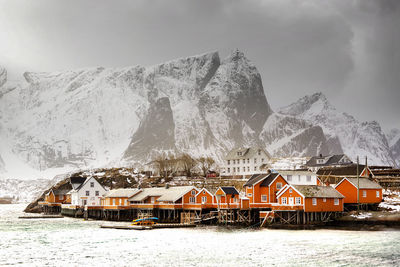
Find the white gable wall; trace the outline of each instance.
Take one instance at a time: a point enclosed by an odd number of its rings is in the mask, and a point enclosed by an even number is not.
[[[86,180],[84,185],[79,189],[79,191],[71,193],[71,204],[76,205],[98,206],[100,206],[100,200],[103,195],[107,192],[100,184],[95,178],[92,177],[87,180]],[[91,187],[91,183],[93,183],[93,187]],[[96,195],[96,190],[98,193],[97,197]],[[87,196],[87,191],[89,192]]]

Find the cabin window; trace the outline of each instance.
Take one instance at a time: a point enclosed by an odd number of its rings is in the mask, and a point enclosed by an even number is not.
[[[230,165],[230,160],[227,160],[227,164]]]
[[[128,200],[126,199],[125,199],[125,206],[129,205],[128,204]]]
[[[317,205],[317,198],[312,198],[312,205]]]
[[[380,197],[380,193],[378,189],[376,192],[376,197],[379,198]]]
[[[88,191],[86,191],[86,196],[89,196],[90,194],[90,192]]]
[[[292,193],[293,191],[291,187],[289,190],[289,193]]]
[[[300,205],[301,203],[301,198],[300,197],[296,197],[295,199],[295,203],[296,205]]]
[[[282,184],[283,183],[279,182],[277,184],[276,182],[276,187],[278,190],[282,188]]]
[[[99,191],[95,191],[95,196],[99,196]]]
[[[248,193],[247,195],[248,197],[252,197],[252,193]]]
[[[230,173],[230,168],[227,168],[227,172]]]
[[[286,197],[282,197],[281,200],[282,204],[286,205],[287,203],[287,198]]]
[[[59,198],[59,200],[63,200],[64,196],[62,195],[60,195]],[[379,193],[378,190],[377,192]]]
[[[122,199],[119,199],[119,205],[122,205]]]
[[[307,178],[307,182],[311,182],[311,176],[307,176],[306,180]]]
[[[192,195],[196,195],[196,191],[194,190],[192,190],[191,193]]]
[[[94,185],[94,182],[91,182],[90,184],[90,188],[91,186],[93,189]]]
[[[326,198],[323,198],[323,202],[326,202]]]
[[[203,194],[206,194],[206,191],[203,191]]]
[[[292,181],[292,175],[287,175],[287,179],[288,181]]]
[[[207,202],[207,197],[205,196],[204,195],[201,199],[203,204]]]
[[[365,190],[363,190],[362,195],[363,197],[367,197],[367,191]]]
[[[113,204],[115,207],[116,203],[116,200],[114,198],[113,200]]]
[[[196,201],[195,202],[195,197],[190,197],[189,200],[190,203],[195,203]]]
[[[339,200],[340,199],[336,198],[334,200],[334,205],[339,205]]]
[[[267,202],[267,195],[261,195],[261,201],[263,202]]]

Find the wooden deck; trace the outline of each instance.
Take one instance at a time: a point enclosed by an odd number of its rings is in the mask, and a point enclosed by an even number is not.
[[[132,225],[100,225],[100,228],[116,229],[131,230],[149,230],[153,229],[170,228],[185,228],[196,227],[196,225],[194,224],[186,224],[173,223],[169,224],[155,224],[150,226]]]

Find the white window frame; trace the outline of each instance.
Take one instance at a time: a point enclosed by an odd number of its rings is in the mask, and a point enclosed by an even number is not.
[[[378,189],[376,192],[376,197],[379,198],[380,196],[380,191]]]
[[[267,195],[261,195],[261,202],[267,202]]]
[[[315,206],[317,205],[317,198],[312,198],[312,205]]]
[[[366,198],[367,196],[367,191],[365,190],[363,190],[362,195],[362,197]]]
[[[310,175],[307,175],[306,180],[307,182],[311,182],[312,179]]]
[[[90,182],[90,187],[93,188],[94,188],[94,182]]]
[[[252,197],[252,193],[248,193],[247,195],[248,197]]]
[[[323,202],[326,202],[326,198],[323,198]]]
[[[282,188],[282,184],[283,183],[279,182],[277,183],[276,184],[276,189],[281,189]]]
[[[111,205],[115,206],[116,205],[116,201],[114,197],[112,200],[114,200],[112,202],[113,204]]]
[[[297,205],[301,205],[301,197],[295,197],[295,204]]]
[[[196,201],[195,197],[189,197],[189,203],[193,204],[197,202]]]
[[[338,198],[334,198],[334,205],[339,205],[339,199]]]
[[[287,198],[286,197],[282,197],[281,200],[282,205],[287,205]]]
[[[197,192],[194,190],[192,190],[191,193],[192,196],[196,195]]]
[[[289,205],[293,206],[295,202],[294,201],[294,197],[289,197]]]
[[[99,196],[99,191],[95,191],[95,196]]]
[[[85,194],[85,196],[90,196],[90,191],[86,191]]]
[[[201,200],[202,204],[207,203],[207,197],[206,196],[202,196]]]
[[[287,175],[287,181],[292,181],[292,175]]]

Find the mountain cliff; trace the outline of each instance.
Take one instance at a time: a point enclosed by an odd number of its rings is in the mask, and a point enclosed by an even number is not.
[[[99,167],[114,167],[148,163],[157,152],[185,152],[197,157],[207,155],[221,162],[226,152],[235,147],[242,146],[261,145],[274,156],[310,156],[318,154],[340,153],[344,152],[351,156],[367,154],[374,164],[389,164],[393,161],[387,140],[376,122],[360,123],[351,116],[337,111],[322,94],[308,96],[276,112],[272,111],[265,95],[261,77],[256,67],[242,52],[237,50],[221,61],[218,52],[177,59],[150,67],[136,66],[121,68],[105,68],[101,67],[50,73],[25,72],[23,80],[14,85],[7,81],[7,71],[0,68],[0,154],[4,161],[5,177],[24,178],[22,174],[15,175],[23,168],[36,177],[41,173],[65,172],[72,170]]]

